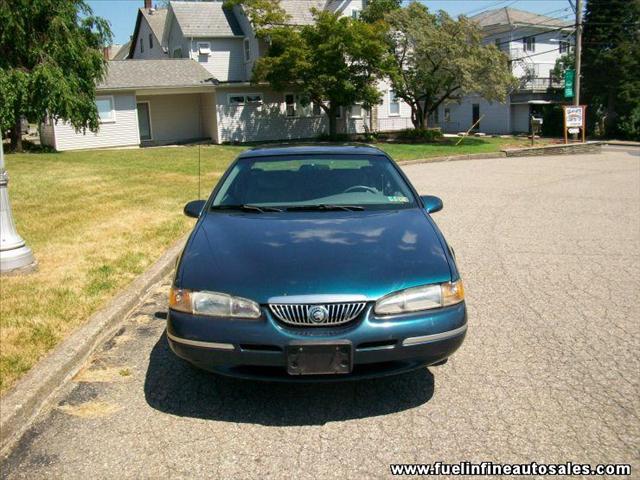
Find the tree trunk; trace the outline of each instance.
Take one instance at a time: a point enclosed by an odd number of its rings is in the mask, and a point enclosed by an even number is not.
[[[331,102],[329,110],[329,136],[330,140],[336,140],[337,136],[337,120],[336,115],[337,109],[335,105]]]
[[[419,127],[419,121],[418,116],[419,118],[418,112],[415,106],[413,105],[411,105],[412,112],[411,119],[415,129],[418,129]]]
[[[11,146],[13,151],[19,153],[23,152],[22,135],[22,131],[21,133],[22,127],[21,116],[18,115],[14,123],[13,131],[12,129],[11,134]]]
[[[422,106],[418,103],[416,107],[416,120],[415,125],[416,129],[424,129],[425,119],[424,110]]]

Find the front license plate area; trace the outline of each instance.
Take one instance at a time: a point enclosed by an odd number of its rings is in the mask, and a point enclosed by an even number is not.
[[[287,346],[286,350],[287,370],[288,374],[293,375],[322,375],[347,374],[351,372],[352,368],[352,347],[351,342],[347,341],[340,342],[332,341],[334,342],[324,344],[312,343],[293,343]]]

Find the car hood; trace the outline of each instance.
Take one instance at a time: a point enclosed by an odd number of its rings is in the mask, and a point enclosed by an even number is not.
[[[182,288],[223,292],[251,299],[263,304],[277,297],[305,295],[360,295],[373,301],[391,292],[419,285],[449,281],[451,273],[439,234],[421,209],[412,209],[356,212],[300,212],[259,214],[228,212],[213,212],[206,215],[199,223],[184,251],[176,278],[176,285]]]

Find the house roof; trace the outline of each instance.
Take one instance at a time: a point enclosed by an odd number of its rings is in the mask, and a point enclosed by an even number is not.
[[[108,62],[106,78],[96,86],[98,90],[113,90],[147,88],[173,88],[210,85],[217,83],[211,73],[194,60],[188,59],[166,59],[144,60],[131,59],[124,61],[112,61]]]
[[[245,36],[232,10],[223,8],[223,2],[192,2],[172,1],[170,5],[182,32],[185,37],[214,37]]]
[[[122,45],[115,45],[111,47],[109,54],[109,60],[123,60],[127,58],[129,53],[130,45],[131,41],[129,41]]]
[[[167,9],[153,9],[153,13],[149,13],[149,10],[143,8],[139,8],[137,16],[132,39],[127,43],[129,51],[128,54],[128,58],[134,58],[134,55],[142,17],[146,19],[159,44],[162,44],[165,22],[166,24]]]
[[[313,23],[313,16],[311,11],[313,7],[319,10],[324,10],[327,6],[327,0],[281,0],[280,5],[290,17],[287,23],[293,25],[309,25]]]
[[[166,8],[153,9],[149,10],[143,8],[139,11],[144,17],[147,21],[151,29],[155,36],[158,41],[162,41],[164,31],[167,12]]]
[[[566,21],[517,9],[504,7],[497,9],[486,11],[470,17],[470,19],[476,22],[480,27],[485,28],[503,26],[513,26],[520,25],[524,26],[557,27],[568,27],[572,23]]]

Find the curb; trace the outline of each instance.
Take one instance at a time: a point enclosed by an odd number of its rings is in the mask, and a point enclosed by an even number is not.
[[[34,418],[49,405],[59,391],[79,370],[98,345],[116,331],[120,323],[145,293],[171,271],[187,239],[187,235],[174,244],[147,270],[126,287],[124,291],[109,301],[105,307],[92,315],[87,322],[51,351],[44,359],[39,362],[5,395],[0,400],[0,454],[6,453],[29,427]]]
[[[548,155],[566,155],[590,153],[599,153],[604,143],[602,142],[588,142],[584,144],[557,144],[537,147],[503,150],[493,152],[451,156],[435,157],[411,160],[396,161],[396,163],[401,166],[429,163],[485,159],[525,157]]]
[[[435,157],[420,159],[399,161],[395,163],[399,165],[409,165],[427,163],[433,163],[454,161],[458,161],[482,159],[502,158],[507,156],[504,151],[498,151],[494,152],[451,156]]]

